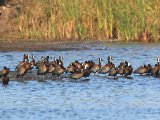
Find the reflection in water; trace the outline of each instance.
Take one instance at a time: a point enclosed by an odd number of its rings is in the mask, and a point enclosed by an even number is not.
[[[29,119],[33,120],[38,119],[63,119],[67,120],[74,119],[96,119],[116,119],[120,120],[137,119],[159,119],[160,105],[160,95],[159,97],[160,79],[151,77],[143,76],[133,75],[133,79],[128,79],[120,78],[116,80],[109,79],[104,76],[94,76],[92,75],[89,80],[80,81],[76,82],[72,81],[68,78],[64,78],[61,80],[45,80],[45,82],[33,81],[26,81],[25,83],[21,82],[11,81],[8,86],[0,86],[0,96],[1,109],[0,113],[1,119],[7,120],[12,119],[12,120],[23,119]],[[31,52],[36,55],[38,60],[43,55],[59,56],[63,56],[64,60],[64,65],[66,66],[72,61],[76,59],[81,61],[88,60],[93,60],[98,63],[98,57],[102,57],[105,61],[101,64],[106,64],[107,56],[112,55],[114,59],[113,62],[118,65],[120,61],[125,60],[130,61],[135,69],[140,65],[149,63],[154,64],[156,60],[154,59],[159,55],[159,51],[160,45],[138,45],[130,44],[126,45],[114,43],[104,44],[99,44],[83,45],[91,49],[78,51],[77,50],[59,51]],[[9,52],[5,53],[0,53],[0,69],[5,65],[13,70],[19,61],[21,61],[24,52]]]

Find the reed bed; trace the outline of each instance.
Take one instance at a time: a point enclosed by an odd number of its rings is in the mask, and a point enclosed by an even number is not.
[[[58,40],[106,40],[110,39],[127,40],[125,41],[133,40],[152,41],[156,41],[160,40],[160,0],[32,0],[34,1],[28,0],[31,4],[26,5],[21,13],[17,18],[17,22],[19,30],[19,38],[30,39],[34,39]]]

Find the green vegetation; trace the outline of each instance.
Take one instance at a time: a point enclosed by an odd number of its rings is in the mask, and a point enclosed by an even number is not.
[[[160,0],[32,0],[30,1],[29,5],[24,8],[21,13],[18,17],[17,20],[19,31],[19,38],[32,39],[39,39],[62,40],[86,40],[90,39],[103,40],[113,39],[126,40],[135,40],[152,41],[156,41],[160,40]]]

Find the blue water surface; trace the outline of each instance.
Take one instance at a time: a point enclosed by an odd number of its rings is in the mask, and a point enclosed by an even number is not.
[[[8,86],[0,85],[0,119],[5,120],[74,120],[78,120],[82,119],[91,120],[159,120],[160,110],[160,78],[156,78],[147,76],[132,75],[133,79],[120,78],[116,80],[111,79],[105,76],[92,75],[88,78],[91,80],[84,80],[82,79],[76,82],[72,81],[62,78],[59,80],[46,80],[45,82],[33,81],[20,82],[14,81],[10,81]],[[98,58],[102,57],[104,60],[102,64],[105,65],[107,61],[107,56],[112,55],[113,57],[113,62],[117,65],[122,61],[127,60],[132,64],[134,69],[141,65],[151,63],[153,66],[156,62],[156,57],[160,56],[160,44],[140,44],[130,43],[126,44],[120,43],[95,43],[90,44],[86,43],[77,47],[83,47],[88,48],[83,50],[75,50],[54,51],[13,52],[0,52],[0,69],[2,69],[4,65],[11,68],[12,71],[21,59],[24,53],[32,54],[36,54],[36,60],[40,59],[41,55],[50,55],[54,57],[63,56],[64,60],[64,65],[66,66],[74,60],[78,60],[82,62],[86,60],[92,60],[98,63]]]

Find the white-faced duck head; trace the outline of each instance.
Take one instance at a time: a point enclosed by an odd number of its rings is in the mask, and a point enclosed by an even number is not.
[[[84,69],[87,69],[89,67],[86,65],[85,64]]]
[[[108,56],[108,61],[112,62],[111,61],[113,60],[112,56]]]
[[[160,63],[160,58],[158,57],[157,59],[157,63]]]
[[[32,59],[36,58],[35,57],[34,53],[33,55],[32,53]]]
[[[128,63],[128,66],[131,66],[131,63]]]
[[[42,62],[45,58],[44,56],[41,56],[41,57]]]
[[[61,56],[59,56],[59,60],[63,60],[63,57]]]
[[[99,60],[102,61],[104,60],[100,57]]]

